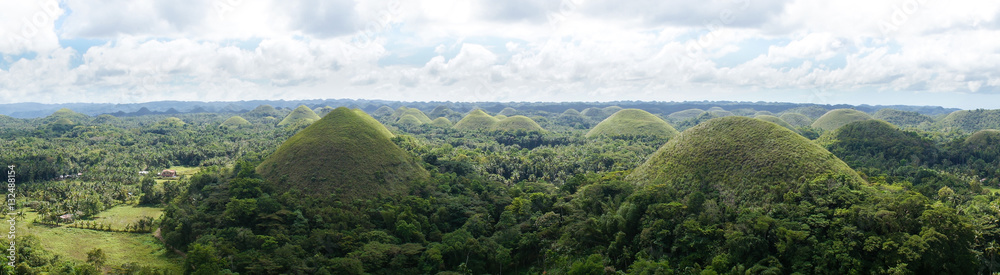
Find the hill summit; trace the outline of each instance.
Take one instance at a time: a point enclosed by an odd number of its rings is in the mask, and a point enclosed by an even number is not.
[[[454,129],[463,130],[487,130],[492,129],[500,121],[496,118],[491,116],[480,109],[477,109],[472,111],[458,122],[454,125]]]
[[[828,112],[813,122],[812,127],[822,129],[826,131],[832,131],[842,126],[852,122],[873,119],[871,116],[863,112],[851,109],[836,109]]]
[[[278,126],[295,125],[293,124],[302,123],[309,124],[320,119],[319,115],[316,114],[313,110],[309,108],[304,105],[300,105],[285,117],[282,121],[278,123]]]
[[[662,119],[648,112],[638,109],[625,109],[615,113],[598,124],[587,133],[585,137],[609,136],[613,137],[620,136],[650,136],[670,138],[678,134],[677,130]]]
[[[684,131],[661,147],[643,164],[636,168],[629,178],[642,185],[665,183],[677,190],[695,190],[708,189],[701,192],[719,192],[720,196],[733,198],[740,202],[760,202],[768,190],[780,186],[791,187],[786,184],[807,181],[823,175],[845,175],[848,182],[860,183],[864,181],[848,165],[823,148],[807,139],[779,125],[752,118],[732,116],[712,119]]]
[[[525,116],[520,115],[516,115],[500,120],[495,126],[495,130],[506,131],[516,131],[520,130],[529,131],[544,131],[544,129],[532,119]]]
[[[412,155],[400,148],[390,140],[394,136],[380,123],[362,111],[339,107],[287,140],[257,167],[256,171],[276,185],[305,190],[309,194],[334,194],[341,198],[353,198],[400,194],[406,191],[410,182],[427,178],[428,174]]]

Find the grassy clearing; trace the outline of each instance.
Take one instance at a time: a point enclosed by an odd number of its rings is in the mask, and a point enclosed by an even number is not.
[[[985,189],[989,191],[993,194],[1000,193],[1000,188],[994,187],[984,187]]]
[[[33,212],[25,212],[25,221],[19,224],[18,233],[37,236],[45,249],[61,257],[69,258],[85,263],[87,259],[86,253],[96,248],[100,248],[106,253],[108,261],[105,266],[118,266],[132,262],[147,266],[163,269],[168,269],[177,274],[182,272],[183,258],[166,249],[152,234],[109,232],[63,227],[54,227],[43,225],[36,225],[31,222],[38,215]],[[152,210],[131,210],[123,212],[133,213]]]
[[[155,207],[120,206],[116,206],[103,212],[94,216],[94,221],[98,223],[111,225],[112,228],[116,230],[123,230],[128,224],[132,224],[137,222],[144,217],[150,217],[157,219],[162,215],[163,209]]]

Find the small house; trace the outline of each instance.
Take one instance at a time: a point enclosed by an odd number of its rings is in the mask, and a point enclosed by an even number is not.
[[[168,170],[163,170],[160,174],[161,177],[176,177],[176,171],[167,169]]]

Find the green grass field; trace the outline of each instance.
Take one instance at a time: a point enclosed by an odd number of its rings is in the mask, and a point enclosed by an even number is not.
[[[34,235],[40,239],[45,249],[61,257],[67,257],[84,263],[87,258],[86,253],[95,248],[100,248],[106,253],[108,261],[105,266],[119,266],[126,263],[134,262],[143,265],[163,269],[168,269],[177,274],[182,273],[183,258],[167,249],[151,234],[109,232],[63,227],[53,227],[45,225],[37,225],[30,222],[38,215],[33,212],[26,212],[24,222],[20,223],[18,233]],[[137,213],[151,213],[156,212],[148,209],[140,210],[116,210],[116,212]]]
[[[1000,188],[994,187],[984,187],[985,189],[990,191],[990,192],[994,194],[999,193],[1000,193]]]
[[[157,219],[162,215],[163,209],[154,207],[117,206],[102,212],[94,217],[94,222],[111,225],[113,229],[118,230],[124,229],[126,225],[137,222],[144,217],[150,217]]]

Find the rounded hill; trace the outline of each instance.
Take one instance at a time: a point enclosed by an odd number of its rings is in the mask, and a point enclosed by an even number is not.
[[[906,127],[915,127],[925,123],[931,123],[934,121],[931,117],[912,111],[904,111],[892,109],[881,109],[874,113],[873,118],[883,120],[897,126]]]
[[[754,118],[732,116],[709,120],[685,131],[672,139],[660,148],[632,173],[629,178],[643,185],[664,183],[683,190],[714,189],[701,192],[719,192],[720,196],[734,198],[739,202],[752,202],[762,200],[770,188],[801,182],[825,175],[846,175],[846,181],[858,183],[864,182],[860,176],[841,160],[815,143],[783,127]]]
[[[399,194],[407,190],[410,182],[426,178],[427,173],[413,156],[397,146],[390,139],[394,136],[380,123],[360,110],[351,110],[345,107],[339,107],[323,118],[302,130],[287,140],[257,167],[257,172],[279,186],[304,190],[306,194],[328,195],[335,194],[340,198],[346,199]]]
[[[755,116],[755,118],[766,121],[774,123],[778,125],[786,128],[793,131],[794,132],[798,133],[798,131],[791,125],[787,122],[780,118],[772,115],[757,115],[759,116]]]
[[[872,117],[866,113],[851,109],[836,109],[828,112],[812,123],[811,127],[825,130],[826,131],[832,131],[842,126],[852,122],[872,119]]]
[[[225,128],[234,128],[250,126],[251,124],[250,122],[243,118],[239,116],[232,116],[221,124],[220,127]]]
[[[660,118],[648,112],[638,109],[624,109],[615,113],[592,128],[585,136],[590,137],[606,136],[615,137],[638,136],[650,136],[655,137],[670,138],[674,136],[678,133],[676,129]]]
[[[320,119],[320,118],[313,110],[309,108],[304,105],[300,105],[285,117],[282,121],[278,123],[278,126],[294,125],[299,123],[310,124]]]
[[[951,113],[941,120],[941,125],[947,130],[955,130],[955,129],[970,133],[986,129],[1000,129],[1000,110],[988,110],[978,109],[976,110],[962,110]]]
[[[695,118],[706,112],[701,109],[689,109],[685,110],[672,113],[667,116],[668,118],[678,122],[690,119]]]
[[[68,120],[74,124],[78,124],[83,123],[89,120],[89,116],[79,113],[67,108],[61,108],[50,115],[43,119],[43,122],[48,123],[52,123],[59,120],[64,119]]]
[[[499,121],[494,128],[495,130],[506,131],[517,131],[521,130],[526,131],[544,131],[544,129],[532,119],[525,116],[519,115],[515,115]]]
[[[491,116],[480,109],[477,109],[472,111],[458,122],[454,126],[455,129],[462,130],[487,130],[491,129],[496,126],[499,120]]]
[[[799,113],[785,113],[780,116],[780,118],[794,127],[803,127],[812,125],[813,120],[807,116]]]
[[[378,117],[391,116],[394,112],[394,111],[391,107],[387,106],[382,106],[373,112],[373,116]]]
[[[247,113],[247,115],[257,117],[277,117],[281,116],[281,112],[280,112],[271,105],[259,105],[259,106]]]
[[[996,160],[1000,155],[1000,130],[988,129],[979,131],[968,137],[963,144],[967,153],[977,156],[983,159],[992,159]]]
[[[186,123],[182,120],[176,117],[169,117],[157,123],[158,126],[165,127],[181,127],[185,125]]]
[[[432,121],[431,125],[437,127],[445,128],[449,128],[452,126],[452,122],[446,118],[444,117],[438,117]]]
[[[916,133],[905,131],[884,121],[871,119],[849,123],[833,131],[824,134],[816,141],[854,168],[869,167],[890,170],[903,165],[918,165],[934,163],[939,156],[934,144],[930,140],[925,140]]]
[[[412,114],[404,114],[396,123],[396,124],[409,127],[417,126],[426,124]]]
[[[505,108],[501,110],[497,115],[512,116],[517,114],[517,110],[513,108],[509,107],[505,107]]]

